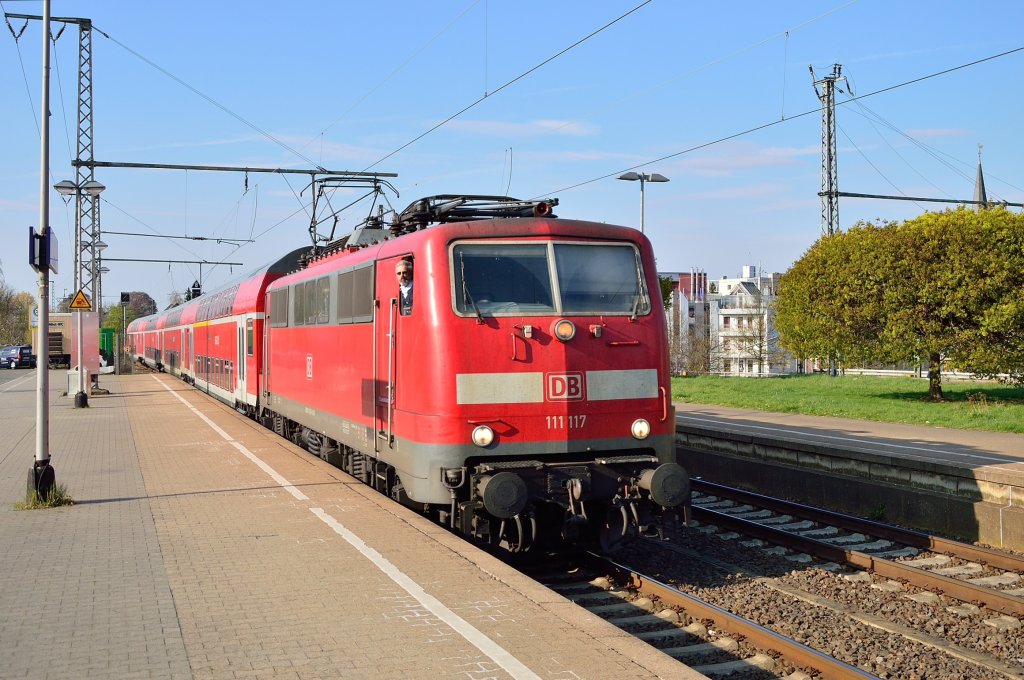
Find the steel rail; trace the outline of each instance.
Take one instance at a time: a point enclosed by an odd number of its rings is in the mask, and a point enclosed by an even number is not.
[[[931,572],[903,563],[836,546],[831,544],[719,512],[694,506],[693,513],[696,519],[721,526],[777,544],[796,549],[823,559],[845,564],[876,573],[883,577],[903,580],[915,586],[948,595],[960,601],[979,603],[993,610],[1017,617],[1024,615],[1024,598],[1004,593],[997,590]],[[826,510],[817,515],[812,507],[800,506],[805,509],[804,519],[835,525],[829,518],[837,514]],[[867,529],[851,529],[849,525],[841,528],[874,535],[874,531]],[[771,504],[766,503],[761,506],[768,509]],[[878,523],[868,522],[872,527]]]
[[[926,533],[885,524],[871,520],[771,497],[702,480],[691,480],[691,489],[722,497],[758,505],[763,508],[775,510],[796,516],[822,521],[837,527],[899,542],[914,547],[931,551],[953,553],[962,558],[984,563],[996,568],[1024,572],[1024,557],[992,549],[934,536]]]
[[[593,569],[611,571],[617,580],[627,584],[645,596],[655,596],[667,605],[679,607],[695,618],[711,620],[720,629],[736,636],[741,636],[760,649],[774,651],[795,665],[820,671],[821,677],[833,680],[878,679],[874,675],[838,660],[801,643],[688,594],[599,555],[590,553],[586,556]]]

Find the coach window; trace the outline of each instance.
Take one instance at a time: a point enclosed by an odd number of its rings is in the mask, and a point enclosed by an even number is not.
[[[352,284],[353,304],[352,308],[353,322],[358,323],[367,323],[373,321],[374,299],[374,269],[372,265],[352,271]]]
[[[306,317],[305,324],[315,324],[317,320],[316,293],[316,285],[315,281],[309,281],[303,285],[304,309]]]
[[[254,356],[254,322],[251,318],[246,321],[246,340],[247,356]]]
[[[347,324],[352,323],[354,298],[353,291],[353,272],[350,271],[341,273],[337,275],[337,322],[340,324]]]
[[[270,299],[270,324],[272,328],[288,327],[288,305],[289,301],[288,288],[283,288],[271,292]]]
[[[374,269],[372,263],[354,270],[343,272],[337,275],[337,301],[336,308],[338,324],[368,323],[373,321],[374,285]]]
[[[322,277],[315,282],[316,314],[316,324],[325,324],[329,322],[330,299],[330,282],[329,277]],[[314,285],[311,281],[310,286]]]
[[[293,306],[293,312],[294,326],[305,325],[304,299],[303,290],[303,284],[297,284],[292,288]]]

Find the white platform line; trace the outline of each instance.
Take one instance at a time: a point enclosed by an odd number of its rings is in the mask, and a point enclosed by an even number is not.
[[[507,651],[465,620],[456,614],[434,597],[425,592],[421,586],[378,552],[320,508],[310,508],[313,513],[381,570],[386,575],[435,615],[442,620],[478,649],[497,663],[514,678],[525,680],[540,680],[540,677]]]
[[[542,680],[539,676],[506,650],[432,596],[425,592],[419,584],[321,508],[310,508],[311,512],[374,564],[378,569],[475,647],[490,658],[517,680]],[[272,478],[276,482],[299,500],[310,500],[306,496],[272,468],[252,453],[243,445],[232,437],[156,376],[152,376],[156,381],[211,427],[216,432]]]
[[[36,377],[34,371],[37,369],[33,369],[28,375],[23,376],[19,378],[16,378],[6,384],[0,391],[1,392],[5,392],[14,388],[21,386],[24,382],[30,378]]]
[[[271,467],[249,451],[246,447],[232,437],[196,408],[187,400],[169,387],[157,377],[153,376],[156,381],[179,400],[195,414],[205,422],[224,439],[267,474],[276,482],[298,500],[309,500],[307,496],[284,478]]]

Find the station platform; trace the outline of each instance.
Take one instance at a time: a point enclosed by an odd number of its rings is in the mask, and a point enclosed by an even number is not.
[[[50,452],[58,484],[66,485],[74,506],[19,512],[35,447],[35,371],[0,382],[0,676],[6,678],[453,678],[466,679],[699,678],[704,677],[590,614],[490,556],[179,381],[166,375],[102,376],[101,385],[110,394],[93,394],[86,409],[75,409],[52,373],[50,401]]]
[[[954,429],[780,413],[677,402],[677,436],[682,462],[692,475],[745,486],[766,494],[782,496],[1002,548],[1024,551],[1024,435]]]

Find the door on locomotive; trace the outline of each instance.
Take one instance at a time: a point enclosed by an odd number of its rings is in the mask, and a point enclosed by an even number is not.
[[[398,371],[400,364],[397,356],[401,333],[407,317],[412,314],[411,293],[406,290],[407,299],[403,292],[403,287],[413,285],[413,259],[409,254],[378,260],[376,270],[377,309],[374,318],[374,333],[375,353],[373,383],[374,390],[376,442],[375,451],[380,452],[390,450],[394,445],[394,434],[393,430],[397,393],[396,388]],[[403,305],[403,298],[410,301]]]

